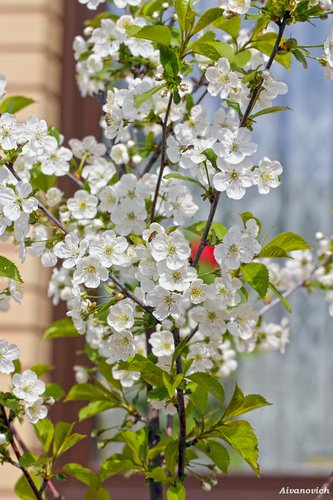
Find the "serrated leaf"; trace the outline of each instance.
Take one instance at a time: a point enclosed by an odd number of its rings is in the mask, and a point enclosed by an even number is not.
[[[76,337],[80,336],[75,327],[72,320],[68,319],[64,319],[58,320],[52,323],[47,329],[44,333],[43,339],[50,339],[66,337]]]
[[[292,312],[291,307],[289,303],[286,298],[282,295],[274,285],[270,281],[269,286],[269,287],[273,292],[279,299],[283,304],[288,312],[290,313]]]
[[[107,389],[104,392],[101,388],[88,383],[81,384],[77,384],[72,387],[69,392],[64,402],[71,401],[81,400],[84,401],[110,401],[110,397],[111,395]]]
[[[136,96],[134,100],[134,107],[136,108],[140,108],[147,100],[151,99],[153,95],[166,86],[164,85],[166,84],[161,84],[143,93]]]
[[[184,485],[180,482],[179,482],[174,486],[170,485],[168,488],[167,493],[167,500],[186,500],[186,491]]]
[[[204,415],[207,409],[208,401],[208,390],[197,384],[193,383],[189,383],[186,388],[191,391],[189,395],[189,398],[192,403],[197,410],[198,410],[201,415]]]
[[[164,179],[177,179],[187,181],[193,183],[197,185],[201,188],[205,190],[206,190],[206,187],[201,183],[197,180],[193,178],[183,175],[176,173],[170,173],[168,174],[163,176]]]
[[[65,465],[64,464],[63,469],[65,473],[71,476],[88,486],[97,490],[100,486],[100,480],[96,473],[87,468],[86,468],[81,465],[77,463],[69,463]]]
[[[17,482],[15,486],[15,492],[18,498],[22,500],[36,500],[36,497],[31,488],[27,480],[24,475],[17,481]],[[31,472],[30,471],[30,476],[35,485],[37,490],[39,490],[42,484],[42,480],[41,477]]]
[[[224,413],[223,418],[224,422],[231,419],[264,406],[271,405],[260,395],[256,394],[244,395],[236,383],[236,386],[231,400],[227,408]]]
[[[192,10],[191,8],[192,2],[191,0],[173,0],[174,7],[176,12],[179,24],[182,32],[186,31],[185,30],[186,24],[186,17],[191,14]]]
[[[289,252],[299,250],[306,250],[311,248],[304,239],[300,236],[292,232],[283,232],[278,235],[271,240],[261,251],[259,255],[261,257],[268,257],[267,253],[271,247],[277,247],[285,252]]]
[[[114,454],[103,462],[100,471],[99,475],[102,481],[104,481],[109,478],[119,473],[132,470],[135,468],[135,464],[133,462],[119,454]]]
[[[33,99],[22,96],[10,96],[3,100],[0,105],[0,113],[6,113],[14,114],[19,111],[32,104],[35,102]]]
[[[223,473],[227,474],[230,461],[229,453],[223,445],[217,441],[210,439],[205,440],[201,440],[194,446],[197,448],[210,458],[214,464],[216,464]]]
[[[199,19],[191,31],[190,35],[192,36],[194,35],[205,28],[211,24],[215,21],[223,16],[223,9],[218,7],[214,7],[206,11]]]
[[[9,279],[23,283],[20,273],[16,265],[11,261],[7,258],[3,256],[0,256],[0,276],[5,277]]]
[[[265,298],[269,284],[269,272],[266,266],[260,263],[252,262],[252,263],[241,265],[240,270],[248,284],[255,290],[256,290],[260,297]]]
[[[166,463],[167,468],[169,472],[173,475],[174,473],[178,458],[178,449],[179,445],[178,440],[174,440],[169,442],[165,448],[164,452],[164,456]]]
[[[174,83],[174,80],[177,76],[179,72],[179,64],[178,57],[175,50],[171,48],[162,46],[164,45],[159,45],[160,61],[163,67],[164,71],[164,76],[166,81],[170,80]]]
[[[159,43],[166,46],[170,45],[171,39],[171,34],[170,30],[167,26],[157,25],[153,25],[141,27],[134,25],[132,25],[126,29],[129,36],[136,38],[144,39]]]
[[[110,498],[109,492],[104,488],[102,488],[102,487],[97,490],[95,489],[89,489],[85,495],[84,500],[109,500]]]
[[[259,476],[258,453],[258,442],[255,434],[250,424],[247,421],[239,420],[238,421],[226,423],[219,427],[218,430],[219,437],[226,441],[253,469],[257,476]]]
[[[220,29],[231,35],[234,40],[236,40],[238,35],[239,30],[241,25],[241,17],[239,16],[234,16],[229,19],[226,19],[222,17],[214,22],[214,27],[218,29]]]
[[[81,421],[96,415],[103,412],[107,410],[115,407],[115,403],[107,401],[93,401],[86,406],[80,409],[79,414],[79,420]]]
[[[214,396],[220,403],[224,403],[224,389],[222,385],[216,378],[211,375],[207,373],[201,372],[197,372],[187,376],[188,379],[194,382]]]
[[[264,258],[289,258],[289,256],[287,252],[281,248],[277,246],[271,245],[269,244],[262,249],[258,256]]]
[[[41,443],[43,449],[47,454],[48,452],[54,436],[54,426],[52,422],[48,419],[47,418],[40,420],[34,426],[35,432],[40,443]]]
[[[287,106],[273,106],[261,110],[258,112],[252,115],[251,116],[252,119],[256,118],[256,117],[268,114],[276,113],[282,111],[291,110],[291,108]]]

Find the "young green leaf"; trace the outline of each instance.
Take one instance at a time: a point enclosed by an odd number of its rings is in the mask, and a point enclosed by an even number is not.
[[[265,298],[269,284],[269,272],[266,266],[263,264],[255,262],[251,263],[247,264],[241,266],[240,270],[248,284],[255,290],[256,290],[260,297]]]
[[[194,382],[214,396],[220,403],[224,403],[224,389],[222,385],[216,378],[211,375],[207,373],[201,372],[196,372],[186,377]]]
[[[214,22],[214,27],[218,29],[220,29],[231,35],[234,40],[236,39],[241,25],[241,17],[239,16],[234,16],[229,19],[225,19],[224,17],[221,17]]]
[[[196,443],[195,447],[202,451],[205,455],[211,459],[214,464],[218,466],[221,471],[225,474],[227,474],[230,461],[229,453],[223,445],[219,442],[215,440],[211,439],[201,440]]]
[[[192,29],[190,35],[191,36],[195,35],[197,33],[205,28],[211,24],[215,21],[223,16],[223,9],[218,7],[215,7],[208,10],[200,17],[198,21]]]
[[[85,495],[85,496],[84,500],[110,500],[110,496],[108,491],[104,488],[100,487],[102,488],[98,488],[98,490],[94,489],[89,489]]]
[[[110,401],[112,395],[106,388],[105,391],[101,388],[88,383],[83,383],[81,384],[77,384],[72,387],[69,392],[65,400],[66,401],[74,401],[78,400],[87,401]]]
[[[248,412],[252,411],[258,408],[265,406],[270,405],[261,395],[256,394],[244,395],[236,383],[236,386],[231,400],[227,408],[224,413],[223,418],[224,422]]]
[[[197,185],[201,188],[205,190],[206,190],[206,187],[201,183],[197,180],[193,178],[176,173],[169,173],[169,174],[163,176],[164,179],[177,179],[187,181],[193,183]]]
[[[79,414],[79,420],[81,421],[94,416],[107,410],[115,407],[115,403],[114,402],[106,401],[93,401],[86,406],[80,409]]]
[[[135,108],[140,108],[147,100],[151,99],[153,95],[166,86],[164,85],[166,84],[161,84],[143,93],[136,96],[134,100],[134,104]]]
[[[77,463],[69,463],[65,465],[64,464],[63,469],[65,473],[73,477],[79,481],[92,488],[97,489],[100,487],[100,480],[96,473],[87,468],[86,468],[81,465]]]
[[[193,12],[191,7],[192,5],[192,0],[173,0],[174,7],[176,12],[180,28],[182,32],[185,32],[186,26],[186,18],[188,17],[192,17],[191,14]]]
[[[170,485],[168,488],[167,493],[167,500],[186,500],[186,491],[184,485],[180,482],[176,482],[178,483],[174,486]]]
[[[127,33],[131,36],[135,38],[139,38],[149,40],[164,45],[169,46],[171,41],[171,33],[170,29],[166,26],[158,25],[145,26],[141,28],[137,26],[133,25],[127,28]]]
[[[279,299],[283,304],[288,312],[291,313],[291,307],[289,303],[285,297],[280,293],[273,283],[269,282],[269,287],[273,292]]]
[[[256,117],[268,114],[276,113],[282,111],[288,110],[292,109],[287,106],[273,106],[264,109],[252,115],[251,116],[252,119],[256,118]]]
[[[18,282],[23,283],[20,273],[16,265],[11,261],[5,257],[4,256],[0,256],[0,275],[1,277],[5,277]]]
[[[73,324],[72,320],[68,318],[64,319],[58,320],[50,324],[44,334],[42,339],[51,339],[65,337],[78,337],[79,334]]]
[[[22,96],[10,96],[12,97],[8,97],[1,102],[0,107],[0,113],[6,113],[14,114],[19,111],[32,104],[35,102],[33,99]]]
[[[310,247],[304,239],[300,236],[292,232],[283,232],[278,235],[271,240],[261,251],[259,255],[261,257],[270,257],[270,248],[274,247],[278,248],[284,252],[288,252],[293,251],[310,249]]]
[[[47,418],[40,420],[34,425],[34,429],[38,439],[42,446],[43,449],[47,454],[48,452],[54,436],[54,426],[52,422],[48,419]]]

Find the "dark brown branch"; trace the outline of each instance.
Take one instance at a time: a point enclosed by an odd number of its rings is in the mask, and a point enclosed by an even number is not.
[[[184,393],[183,389],[177,387],[177,409],[179,420],[179,430],[178,453],[178,477],[182,482],[185,478],[185,463],[186,441],[186,415],[185,408]],[[176,370],[177,374],[183,373],[182,359],[180,354],[176,360]],[[179,329],[175,328],[173,332],[175,348],[176,349],[180,343],[180,338]]]
[[[162,134],[161,151],[161,157],[160,170],[158,176],[157,182],[154,195],[151,211],[151,222],[153,222],[155,216],[156,206],[160,188],[165,166],[166,144],[168,132],[168,126],[167,126],[173,98],[172,94],[170,94],[163,124]]]
[[[19,468],[20,468],[26,479],[31,489],[37,500],[43,500],[42,496],[39,492],[35,484],[28,471],[23,467],[19,464],[21,458],[21,454],[19,450],[15,441],[14,435],[12,433],[12,437],[10,439],[10,444],[18,461]],[[3,405],[0,406],[4,423],[10,432],[12,432],[11,429],[10,423],[7,416],[6,411]]]
[[[210,210],[205,228],[199,244],[199,246],[193,260],[192,265],[193,267],[197,267],[199,260],[204,249],[207,244],[207,238],[213,221],[219,200],[220,196],[220,192],[216,193],[211,202],[211,205]]]

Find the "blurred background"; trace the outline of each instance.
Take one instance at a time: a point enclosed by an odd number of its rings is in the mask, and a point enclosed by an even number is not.
[[[274,500],[283,486],[304,488],[320,486],[333,467],[333,393],[332,388],[333,370],[332,355],[333,342],[332,319],[328,315],[327,306],[321,298],[311,297],[302,290],[291,298],[293,313],[290,318],[292,337],[285,354],[269,353],[259,356],[251,355],[243,356],[236,376],[245,393],[262,393],[273,405],[258,411],[249,417],[258,434],[260,446],[260,460],[263,478],[258,481],[249,469],[235,460],[231,476],[221,479],[219,486],[212,493],[202,492],[195,482],[190,487],[189,500],[198,500],[202,498],[234,500]],[[289,93],[273,104],[290,106],[292,111],[259,118],[255,130],[255,140],[260,144],[259,155],[279,160],[284,167],[282,185],[267,196],[249,192],[239,203],[224,196],[217,219],[227,225],[240,222],[236,214],[248,210],[261,219],[267,231],[274,223],[274,232],[290,230],[304,236],[311,245],[315,245],[314,234],[319,230],[329,235],[332,231],[333,145],[333,84],[325,81],[322,67],[315,61],[310,62],[307,72],[294,60],[291,78],[285,69],[275,66],[272,74],[288,84]],[[75,0],[0,0],[0,72],[8,76],[8,95],[25,95],[35,99],[36,103],[21,114],[21,118],[34,113],[60,128],[67,139],[73,137],[81,138],[89,134],[99,135],[98,124],[99,111],[97,103],[92,98],[80,99],[76,86],[71,45],[74,36],[81,33],[84,20],[93,14]],[[39,266],[38,261],[31,259],[26,262],[22,271],[26,292],[23,305],[13,306],[10,313],[0,313],[0,336],[21,345],[24,363],[49,362],[56,366],[52,377],[66,389],[74,383],[72,366],[79,363],[74,353],[81,345],[76,339],[57,340],[52,343],[39,341],[47,323],[64,315],[62,308],[52,309],[46,297],[48,272]],[[285,35],[297,38],[300,44],[313,45],[321,43],[328,34],[331,22],[320,22],[320,30],[309,24],[290,29]],[[130,481],[116,478],[109,484],[115,500],[138,498],[146,498],[142,479],[132,477]],[[18,474],[14,468],[0,467],[0,499],[16,498],[10,490]],[[99,458],[84,440],[66,455],[67,461],[95,462]],[[75,421],[77,403],[69,403],[65,406],[53,408],[53,418],[69,421]],[[80,499],[84,496],[75,483],[68,483],[66,498]],[[10,245],[0,241],[0,253],[13,260],[17,260]],[[279,321],[285,312],[277,308],[268,319]],[[26,428],[25,439],[34,447],[33,437]],[[215,105],[208,98],[205,103],[213,113]],[[83,423],[79,431],[90,432],[89,424]],[[64,183],[61,187],[68,192],[72,188]],[[232,381],[226,385],[232,391]]]

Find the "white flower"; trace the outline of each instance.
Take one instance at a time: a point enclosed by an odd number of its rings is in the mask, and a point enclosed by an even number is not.
[[[110,154],[111,159],[114,161],[116,165],[119,165],[128,163],[129,159],[127,148],[124,144],[117,144],[112,147]]]
[[[127,6],[128,5],[132,6],[136,6],[140,4],[141,0],[114,0],[115,5],[119,8],[123,8]]]
[[[113,177],[116,172],[114,165],[109,161],[103,158],[96,158],[94,162],[85,166],[82,171],[82,177],[88,181],[90,188],[92,194],[96,194],[103,188],[107,185],[108,181]]]
[[[161,330],[155,332],[151,334],[148,341],[151,345],[153,354],[158,357],[163,356],[172,356],[174,352],[174,341],[173,334],[169,331],[165,330]]]
[[[268,324],[264,323],[260,326],[258,340],[259,346],[259,350],[263,352],[274,350],[279,350],[283,354],[285,351],[285,347],[289,340],[290,334],[289,323],[287,319],[283,318],[280,324],[270,323]]]
[[[223,242],[215,247],[214,254],[217,261],[222,269],[237,269],[240,265],[240,263],[248,263],[252,261],[255,255],[259,253],[261,249],[261,246],[251,234],[245,231],[242,233],[238,226],[234,225],[228,231],[224,237]]]
[[[222,129],[217,133],[219,142],[213,145],[213,148],[216,154],[232,164],[238,164],[243,161],[246,156],[249,156],[256,152],[257,148],[257,144],[251,142],[251,132],[247,129],[242,127],[233,132],[228,129]]]
[[[107,363],[112,364],[121,360],[125,361],[129,358],[135,356],[135,346],[133,336],[130,331],[126,331],[112,333],[104,344],[101,350],[103,355],[107,358],[106,361]]]
[[[189,244],[183,235],[178,229],[168,235],[164,233],[157,234],[150,243],[151,252],[154,259],[158,262],[165,260],[167,267],[172,270],[180,269],[187,262],[191,252]]]
[[[98,143],[94,136],[87,136],[81,141],[74,138],[69,140],[69,145],[73,153],[77,158],[82,159],[84,155],[87,159],[88,164],[92,162],[97,158],[103,156],[106,152],[106,146],[102,143]]]
[[[123,39],[123,35],[116,25],[112,19],[102,19],[99,27],[94,30],[89,40],[93,45],[93,50],[98,56],[103,57],[111,56],[112,57],[116,57],[120,44]]]
[[[205,372],[209,370],[213,367],[213,363],[210,357],[210,351],[206,344],[197,343],[190,346],[189,349],[188,359],[193,360],[188,373]]]
[[[20,349],[14,344],[9,344],[6,340],[0,339],[0,372],[3,373],[8,374],[14,371],[15,367],[13,361],[19,359],[20,353]]]
[[[235,306],[240,302],[241,298],[237,292],[242,286],[242,282],[237,278],[232,278],[230,274],[222,274],[221,278],[216,278],[213,284],[209,285],[208,290],[208,295],[211,300],[215,301],[220,307]]]
[[[208,86],[208,91],[211,95],[215,96],[220,95],[221,98],[227,98],[230,92],[232,87],[236,87],[239,81],[236,73],[230,71],[230,64],[227,58],[220,58],[213,67],[208,68],[205,75],[207,80],[210,82]]]
[[[115,186],[105,186],[100,192],[99,190],[98,196],[100,201],[99,210],[108,212],[112,212],[112,211],[118,202],[118,196],[114,187]]]
[[[2,74],[0,74],[0,98],[2,98],[5,94],[6,93],[7,81],[6,77]]]
[[[126,370],[119,370],[115,368],[117,367],[113,367],[112,372],[114,379],[119,380],[122,386],[126,388],[132,387],[133,386],[135,382],[139,380],[141,375],[139,372]]]
[[[164,261],[158,264],[159,281],[159,285],[168,290],[173,291],[177,291],[181,292],[189,288],[190,284],[197,276],[196,270],[192,267],[185,265],[179,269],[169,269]]]
[[[16,185],[14,189],[7,187],[0,190],[0,202],[3,206],[3,213],[9,220],[14,221],[18,220],[22,212],[29,214],[38,209],[38,203],[37,199],[31,196],[32,191],[32,187],[30,184],[19,181]]]
[[[23,153],[31,153],[39,155],[43,154],[45,152],[50,152],[55,150],[58,146],[57,140],[52,136],[48,134],[48,128],[47,124],[45,120],[39,120],[39,118],[35,116],[32,116],[27,119],[24,132],[25,136],[25,139],[29,141],[22,149]]]
[[[213,184],[216,190],[221,192],[226,191],[226,193],[229,198],[238,200],[245,196],[246,188],[251,186],[253,183],[253,175],[251,171],[252,163],[247,157],[237,165],[228,164],[218,157],[217,165],[222,172],[216,173],[213,178]]]
[[[130,199],[123,199],[120,204],[115,207],[111,214],[111,218],[112,222],[116,225],[116,231],[121,235],[126,236],[132,232],[139,234],[144,230],[145,226],[145,219],[147,215],[145,207],[135,199],[136,200]]]
[[[107,269],[101,265],[99,259],[95,257],[90,256],[86,257],[82,257],[77,264],[76,269],[73,276],[73,280],[75,284],[84,284],[88,288],[97,288],[100,284],[101,281],[106,281],[109,275]]]
[[[7,440],[6,435],[2,433],[0,433],[0,446],[4,446],[2,445],[6,444]]]
[[[121,236],[117,236],[112,230],[107,230],[100,235],[98,241],[94,240],[90,242],[90,254],[99,258],[102,265],[107,268],[113,265],[120,265],[120,266],[128,264],[128,258],[126,254],[126,251],[128,247],[128,243],[126,239]]]
[[[61,201],[63,193],[62,192],[59,188],[55,187],[50,187],[46,192],[46,202],[48,206],[52,208],[58,205]]]
[[[199,304],[203,302],[207,299],[207,294],[209,289],[208,285],[204,284],[203,280],[201,279],[195,279],[190,285],[187,289],[183,295],[184,299],[188,299],[194,304]]]
[[[221,357],[219,361],[219,374],[223,377],[227,377],[231,373],[237,369],[238,365],[236,358],[236,354],[235,350],[231,348],[231,344],[228,339],[219,346],[221,351]]]
[[[179,225],[183,224],[187,218],[191,217],[198,211],[198,207],[193,201],[192,195],[187,187],[179,184],[171,187],[167,194],[164,207],[165,211],[165,215],[169,217],[173,216],[174,224]]]
[[[83,366],[79,365],[75,365],[74,364],[73,369],[75,373],[75,381],[79,384],[86,383],[88,380],[89,376],[87,368]]]
[[[39,399],[40,395],[44,393],[45,389],[45,383],[41,380],[38,379],[37,375],[34,371],[27,369],[21,374],[15,373],[12,379],[13,388],[12,391],[15,396],[19,399],[26,401],[26,403],[34,403]]]
[[[47,152],[42,155],[40,160],[41,164],[41,172],[47,175],[52,175],[61,176],[65,175],[69,172],[70,168],[69,162],[72,158],[73,155],[69,148],[62,147]]]
[[[282,174],[283,168],[281,164],[277,161],[271,161],[269,158],[265,157],[259,161],[259,166],[254,170],[253,175],[253,183],[258,186],[258,190],[260,194],[266,194],[270,192],[270,188],[275,188],[279,186],[280,182],[279,176]]]
[[[117,303],[109,308],[109,313],[107,317],[107,321],[111,328],[118,332],[123,332],[121,331],[127,330],[133,327],[134,323],[134,313],[133,308],[128,302],[124,300]]]
[[[92,219],[97,215],[97,210],[98,198],[94,195],[87,192],[83,190],[79,190],[75,192],[75,193],[73,198],[69,198],[67,202],[67,206],[71,213],[74,218],[79,219]]]
[[[16,149],[19,140],[19,136],[20,128],[16,122],[15,116],[8,113],[3,113],[0,118],[0,145],[3,150],[8,151],[6,150]]]
[[[156,410],[161,411],[166,415],[176,415],[177,413],[177,409],[174,404],[173,404],[168,400],[151,400],[150,403],[152,407]]]
[[[35,424],[40,420],[46,418],[48,411],[47,407],[43,404],[45,402],[44,401],[41,397],[34,402],[32,403],[27,403],[25,406],[25,414],[30,422],[34,424]]]
[[[226,326],[225,321],[229,319],[229,314],[224,310],[220,310],[216,303],[210,300],[206,300],[202,306],[198,306],[192,310],[192,319],[199,324],[199,330],[206,335],[211,337],[222,335],[226,330]]]
[[[66,270],[74,267],[85,254],[89,244],[88,240],[84,239],[80,241],[74,233],[70,233],[65,236],[65,240],[56,244],[53,250],[56,256],[62,259],[64,259],[63,266]]]
[[[333,67],[333,27],[332,27],[328,36],[324,43],[324,52],[326,56],[329,66]]]
[[[88,8],[92,10],[96,10],[99,5],[100,4],[105,2],[105,0],[80,0],[78,1],[82,4],[86,4]]]
[[[170,314],[174,319],[178,319],[182,315],[183,311],[183,304],[181,295],[171,292],[160,286],[156,286],[152,292],[148,293],[147,298],[147,304],[156,308],[153,313],[158,320],[165,320]]]
[[[239,337],[244,340],[249,340],[254,335],[255,331],[256,324],[258,320],[258,314],[252,307],[250,303],[244,303],[232,309],[231,314],[232,320],[228,324],[228,329],[231,334],[236,337]]]

